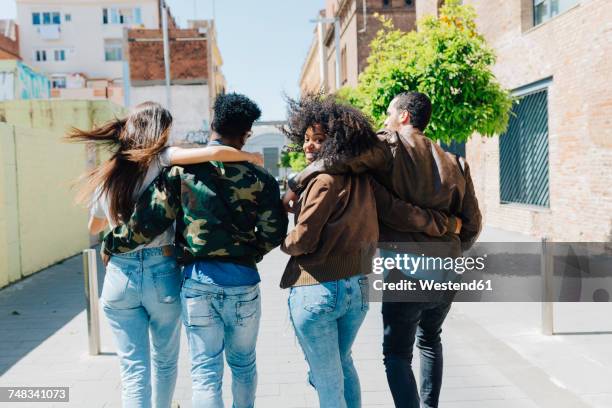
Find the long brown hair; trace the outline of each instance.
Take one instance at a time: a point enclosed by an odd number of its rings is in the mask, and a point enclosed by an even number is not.
[[[158,103],[152,102],[145,102],[137,106],[126,118],[112,120],[99,127],[89,131],[73,128],[65,138],[70,142],[91,142],[108,147],[112,153],[111,158],[96,168],[83,175],[80,180],[80,186],[77,196],[77,203],[89,204],[100,186],[100,194],[107,194],[109,201],[110,216],[115,223],[119,223],[131,216],[135,202],[134,193],[143,181],[150,164],[166,145],[172,123],[172,115]]]

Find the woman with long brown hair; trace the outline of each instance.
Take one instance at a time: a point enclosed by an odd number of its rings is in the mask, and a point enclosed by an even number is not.
[[[174,225],[150,242],[128,253],[113,255],[108,262],[101,299],[103,309],[112,328],[120,361],[122,385],[123,407],[143,407],[170,408],[176,382],[180,337],[180,292],[182,276],[174,254]],[[163,167],[178,164],[189,164],[206,161],[249,161],[260,164],[261,156],[224,146],[188,149],[166,147],[172,123],[171,113],[157,103],[147,102],[139,105],[124,119],[116,119],[90,131],[73,129],[67,137],[68,141],[93,142],[111,147],[112,157],[85,175],[78,196],[78,201],[91,203],[89,229],[92,234],[101,232],[108,224],[111,228],[130,218],[135,202],[141,193],[157,176]]]

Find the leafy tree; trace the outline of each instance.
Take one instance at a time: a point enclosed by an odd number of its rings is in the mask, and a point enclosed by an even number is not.
[[[458,0],[448,0],[440,10],[439,17],[427,16],[419,21],[419,31],[403,32],[394,28],[390,19],[381,18],[383,27],[372,42],[367,67],[361,75],[356,89],[344,88],[337,93],[340,98],[362,109],[374,119],[376,125],[382,126],[387,108],[394,96],[403,91],[418,91],[428,95],[434,107],[430,124],[425,132],[428,137],[448,143],[452,140],[465,141],[475,132],[488,136],[503,133],[507,126],[512,100],[508,92],[499,85],[491,69],[495,62],[495,53],[476,30],[475,18],[476,14],[472,6],[460,4]]]
[[[302,170],[307,166],[307,162],[304,153],[301,148],[294,145],[290,145],[287,150],[284,150],[281,155],[280,162],[281,167],[290,168],[295,172],[298,172]]]

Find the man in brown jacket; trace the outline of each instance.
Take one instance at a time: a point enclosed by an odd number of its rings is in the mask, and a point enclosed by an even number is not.
[[[431,209],[446,213],[451,220],[459,219],[462,225],[450,227],[444,236],[434,237],[417,228],[413,232],[395,231],[384,224],[380,225],[380,242],[410,243],[419,245],[419,252],[428,253],[439,251],[430,249],[442,243],[447,256],[458,256],[475,242],[481,229],[481,217],[468,165],[463,159],[444,151],[440,146],[423,135],[431,116],[431,102],[426,95],[414,91],[397,95],[389,106],[385,129],[379,133],[380,145],[347,163],[339,163],[330,167],[321,162],[315,162],[288,183],[292,191],[300,192],[311,178],[320,172],[335,173],[370,171],[377,180],[402,200],[424,209]],[[451,307],[452,295],[444,299],[431,302],[383,302],[384,341],[383,351],[387,377],[396,407],[419,408],[419,394],[411,366],[413,345],[417,336],[421,359],[421,398],[424,407],[437,407],[442,381],[442,348],[440,335],[443,322]],[[408,214],[416,227],[425,225],[428,220],[422,219],[418,212]],[[290,192],[283,201],[288,202],[292,198]]]

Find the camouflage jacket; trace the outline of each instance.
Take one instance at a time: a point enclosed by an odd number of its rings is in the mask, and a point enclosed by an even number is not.
[[[176,243],[179,250],[179,261],[187,263],[196,259],[209,259],[224,260],[254,267],[264,255],[282,242],[287,232],[288,218],[281,201],[279,188],[275,179],[262,168],[246,162],[232,163],[207,163],[178,167],[166,168],[140,197],[131,218],[124,224],[118,226],[105,236],[102,250],[108,254],[126,252],[149,242],[176,221]]]

